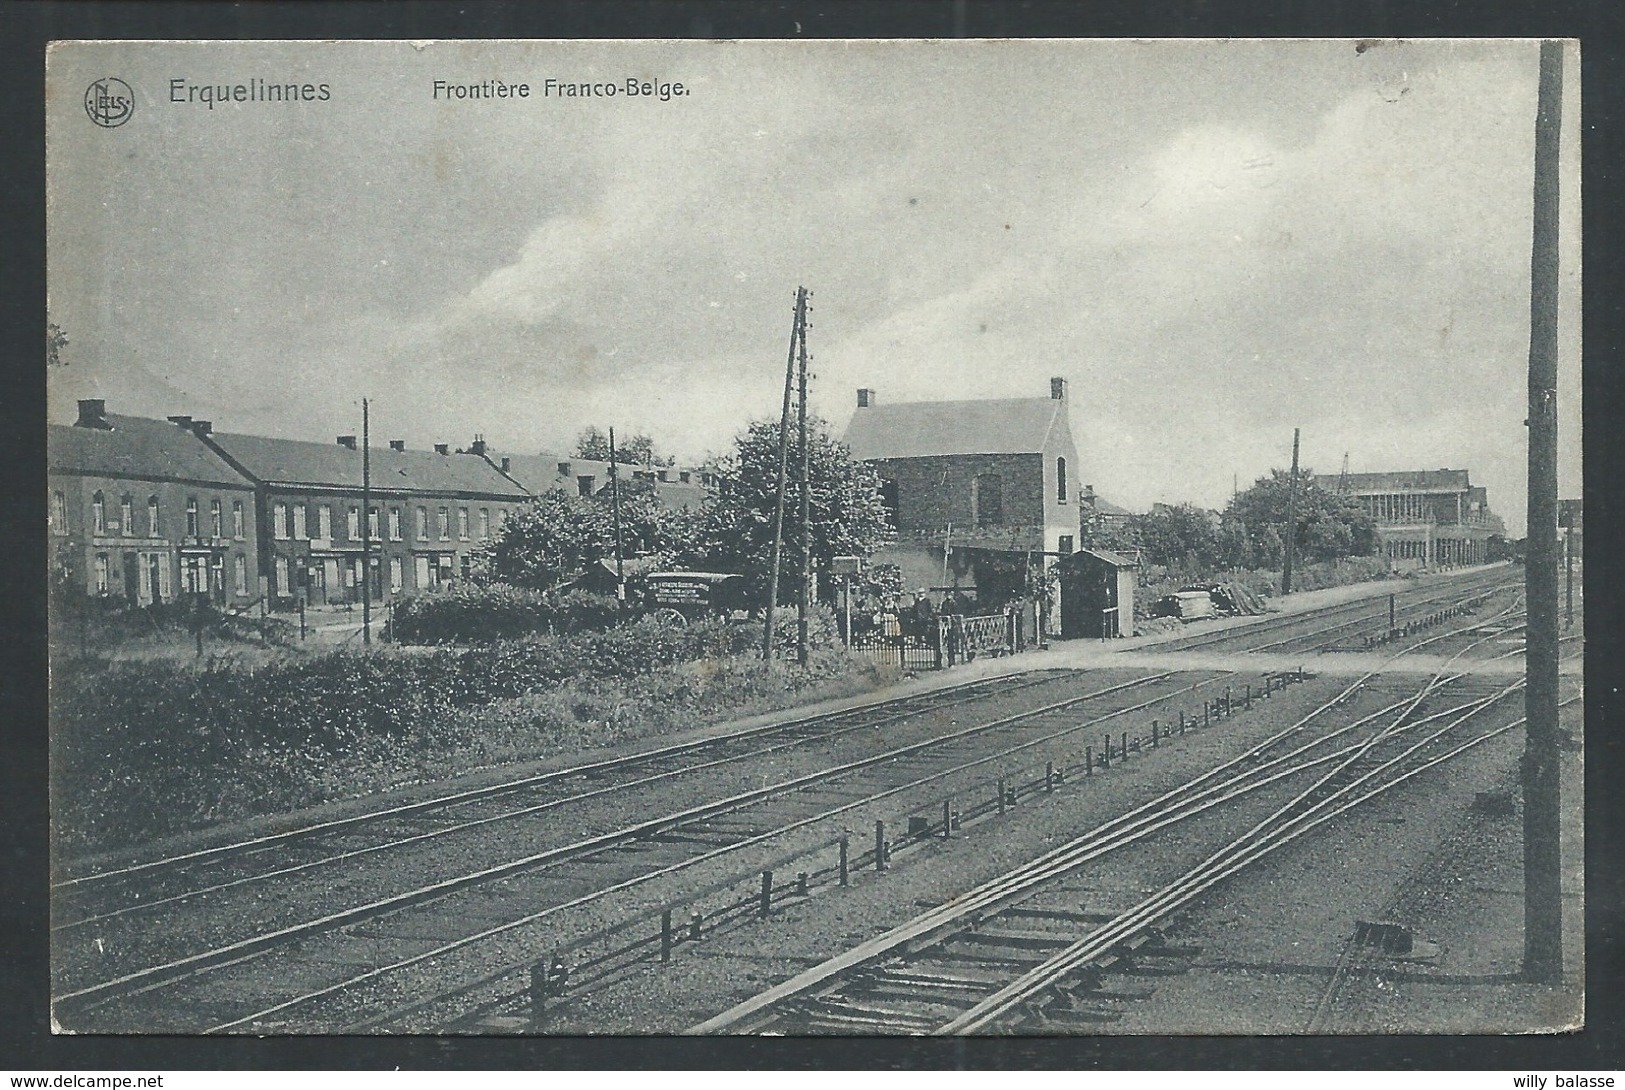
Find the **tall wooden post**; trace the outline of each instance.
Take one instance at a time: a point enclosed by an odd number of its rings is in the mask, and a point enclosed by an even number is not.
[[[1563,45],[1555,40],[1540,43],[1538,99],[1535,132],[1531,282],[1531,323],[1528,382],[1528,474],[1526,586],[1527,608],[1526,683],[1526,749],[1523,761],[1523,816],[1525,909],[1524,976],[1535,983],[1556,983],[1562,980],[1562,944],[1560,788],[1557,742],[1558,738],[1557,398],[1559,255],[1559,165]]]
[[[1296,524],[1296,497],[1299,475],[1299,444],[1300,430],[1295,427],[1294,432],[1292,462],[1287,511],[1287,520],[1282,585],[1282,596],[1292,593],[1292,580],[1295,556]]]
[[[798,600],[798,624],[797,655],[798,663],[805,668],[809,660],[809,625],[812,573],[810,522],[810,456],[808,414],[808,363],[806,341],[808,292],[803,288],[800,292],[799,390],[798,411],[800,455],[800,584]]]
[[[772,657],[783,533],[785,494],[787,484],[789,449],[789,424],[798,345],[803,332],[803,320],[805,301],[805,288],[798,288],[796,299],[792,332],[790,339],[779,430],[780,450],[768,591],[765,612],[763,661],[770,661]]]
[[[618,482],[618,462],[613,426],[608,429],[609,453],[609,471],[611,492],[616,576],[616,595],[618,606],[623,612],[627,605],[625,588],[621,513]]]
[[[370,528],[370,446],[369,401],[363,398],[362,452],[363,456],[363,480],[361,522],[362,542],[362,558],[361,571],[363,614],[363,643],[370,645],[371,641],[370,623],[371,607],[371,560],[372,548]]]

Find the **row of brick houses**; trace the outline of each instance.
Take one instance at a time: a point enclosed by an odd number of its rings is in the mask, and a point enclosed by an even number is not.
[[[173,600],[183,593],[207,592],[217,605],[240,608],[262,600],[273,609],[292,608],[302,595],[312,605],[356,603],[367,578],[373,600],[442,589],[467,578],[472,552],[531,498],[553,489],[594,496],[610,485],[608,463],[549,455],[495,457],[481,438],[465,449],[410,450],[399,440],[363,452],[353,434],[329,444],[214,431],[212,422],[177,415],[165,421],[107,413],[102,400],[85,400],[75,425],[47,428],[49,514],[57,576],[93,595],[143,605]],[[708,491],[711,477],[697,470],[620,466],[623,479],[646,479],[664,503],[697,507]],[[371,540],[370,562],[363,571],[364,541]],[[370,459],[369,481],[364,482],[363,455]]]

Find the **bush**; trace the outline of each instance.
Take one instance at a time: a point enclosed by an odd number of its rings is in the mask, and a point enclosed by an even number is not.
[[[482,643],[540,634],[559,635],[590,631],[605,631],[623,618],[617,602],[611,597],[580,591],[544,592],[502,584],[493,584],[484,587],[460,588],[454,593],[413,596],[400,600],[395,604],[392,635],[398,642],[434,644],[443,643]]]
[[[362,761],[393,768],[433,741],[447,720],[497,701],[577,687],[590,703],[618,686],[642,684],[674,666],[700,659],[723,661],[756,647],[756,629],[714,621],[682,628],[645,620],[615,630],[564,637],[537,636],[465,649],[342,650],[253,668],[230,656],[196,662],[87,660],[52,677],[52,750],[58,830],[64,845],[112,844],[172,833],[245,810],[304,805],[320,796],[335,764]]]

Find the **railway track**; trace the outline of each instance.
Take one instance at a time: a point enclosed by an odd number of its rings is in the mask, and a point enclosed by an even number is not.
[[[58,979],[56,1010],[60,1021],[74,1028],[166,1028],[225,1031],[276,1028],[273,1017],[466,947],[535,927],[542,921],[735,852],[745,852],[825,819],[970,772],[1234,675],[1203,676],[1192,685],[1166,674],[1152,674],[1033,709],[958,728],[947,734],[564,843],[294,922],[188,949],[97,979],[93,971]],[[1003,678],[900,701],[584,766],[337,823],[329,823],[162,860],[137,860],[110,871],[65,879],[63,890],[113,889],[120,880],[151,893],[155,874],[177,875],[176,888],[137,902],[65,916],[62,932],[86,931],[147,913],[176,911],[229,889],[313,871],[373,853],[622,790],[619,783],[494,814],[447,816],[460,809],[508,800],[542,782],[556,787],[564,778],[631,774],[639,784],[798,745],[797,732],[823,740],[873,728],[876,720],[901,721],[1059,679],[1053,676],[1036,680]],[[258,977],[309,985],[292,997],[249,997],[230,1004],[185,999],[189,986],[254,992],[240,980]],[[324,839],[433,815],[437,826],[336,852]],[[298,962],[301,950],[322,965],[367,964],[365,972],[285,972],[250,965],[257,960]],[[386,919],[394,930],[435,935],[403,943],[364,926]],[[188,886],[196,868],[224,866],[249,870]],[[742,746],[777,739],[737,759],[719,755],[718,745]],[[1117,704],[1078,722],[1076,709],[1100,699]],[[314,848],[316,858],[278,861],[277,851]],[[447,920],[501,921],[476,931]],[[210,1022],[225,1006],[244,1013]],[[544,907],[514,915],[513,903]],[[380,940],[401,956],[378,956]],[[355,938],[374,952],[355,954]],[[200,1026],[196,1008],[209,1010]]]
[[[1423,712],[1423,701],[1447,698],[1454,676],[1437,673],[1400,699],[1339,726],[1332,713],[1360,689],[1362,678],[1260,745],[1055,850],[691,1028],[692,1033],[893,1033],[936,1034],[1075,1031],[1115,1019],[1114,1005],[1143,993],[1123,987],[1126,969],[1150,973],[1193,954],[1165,941],[1157,926],[1203,893],[1301,837],[1522,723],[1495,714],[1522,686],[1515,681],[1488,695],[1457,697],[1445,708]],[[1064,884],[1081,866],[1209,811],[1251,801],[1254,812],[1239,833],[1227,830],[1198,860],[1181,862],[1176,874],[1130,907],[1091,913]]]

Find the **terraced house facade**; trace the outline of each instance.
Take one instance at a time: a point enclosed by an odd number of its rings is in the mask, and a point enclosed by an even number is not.
[[[363,578],[370,580],[370,598],[381,603],[396,595],[440,590],[468,579],[471,552],[498,530],[511,512],[528,501],[530,495],[483,458],[437,445],[432,451],[408,450],[399,439],[364,453],[353,435],[340,436],[331,444],[198,430],[200,439],[255,484],[262,572],[273,609],[294,607],[302,594],[311,605],[360,602]],[[363,453],[370,457],[370,489],[364,475]],[[364,545],[370,541],[370,560],[364,564]]]
[[[55,577],[66,587],[78,588],[92,597],[144,606],[173,601],[185,593],[205,592],[220,607],[250,604],[258,594],[258,515],[253,482],[197,438],[194,432],[164,421],[107,413],[102,399],[80,401],[78,421],[72,426],[47,426],[49,524]]]

